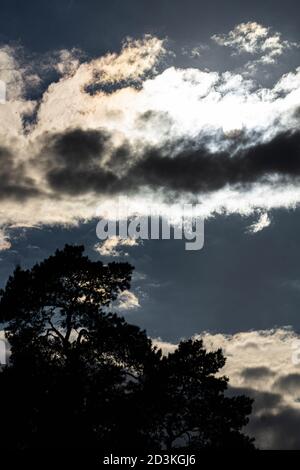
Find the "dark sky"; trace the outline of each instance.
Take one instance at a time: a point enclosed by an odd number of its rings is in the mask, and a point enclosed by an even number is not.
[[[275,211],[271,213],[272,223],[270,227],[254,235],[246,233],[246,229],[253,220],[253,217],[243,218],[239,216],[219,217],[205,222],[205,244],[203,250],[187,252],[184,248],[184,241],[144,241],[142,247],[125,248],[130,255],[119,259],[129,261],[135,266],[136,275],[133,284],[133,290],[140,297],[141,308],[126,313],[126,318],[146,328],[150,335],[172,341],[204,331],[234,333],[239,331],[267,329],[277,326],[292,325],[298,332],[300,328],[300,252],[299,248],[300,230],[300,211]],[[37,260],[41,260],[66,243],[84,243],[88,254],[95,259],[99,256],[92,250],[97,240],[95,230],[96,222],[91,222],[76,228],[65,229],[61,228],[24,229],[21,236],[19,230],[15,230],[12,236],[12,249],[1,253],[0,272],[2,285],[15,264],[30,266]]]
[[[138,37],[146,32],[161,36],[167,36],[172,40],[184,43],[204,41],[209,36],[217,31],[221,33],[229,30],[236,24],[246,21],[255,21],[272,26],[286,35],[291,35],[297,39],[300,34],[298,21],[300,10],[299,2],[295,0],[278,1],[271,0],[246,2],[237,0],[220,1],[174,0],[154,0],[150,1],[140,0],[112,0],[108,1],[92,0],[30,0],[26,2],[19,0],[1,0],[0,28],[2,41],[12,40],[19,41],[26,47],[34,51],[43,52],[57,48],[79,47],[91,54],[97,54],[110,50],[118,49],[121,41],[127,36]]]

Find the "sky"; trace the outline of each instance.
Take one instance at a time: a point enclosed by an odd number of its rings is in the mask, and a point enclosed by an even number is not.
[[[124,292],[115,307],[127,320],[145,328],[150,336],[168,352],[180,339],[201,335],[209,348],[222,347],[228,359],[224,372],[230,376],[231,391],[242,390],[255,397],[255,407],[248,429],[262,448],[300,448],[300,440],[296,431],[300,424],[300,366],[297,358],[300,329],[299,309],[300,305],[300,188],[300,63],[299,2],[293,1],[165,1],[27,0],[2,0],[0,19],[0,78],[6,87],[5,103],[0,100],[0,283],[2,287],[17,264],[28,267],[48,256],[66,243],[84,244],[89,257],[105,261],[128,261],[135,266],[131,292]],[[151,207],[158,205],[161,216],[169,220],[171,206],[180,211],[184,204],[194,204],[199,217],[204,218],[204,247],[200,250],[186,251],[184,240],[99,240],[95,232],[99,217],[106,216],[121,197],[135,204],[130,214],[148,215]]]

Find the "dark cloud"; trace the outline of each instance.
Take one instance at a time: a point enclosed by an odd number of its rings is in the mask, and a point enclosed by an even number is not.
[[[86,131],[78,129],[52,136],[43,151],[43,161],[49,186],[54,190],[71,194],[79,194],[93,191],[99,193],[116,193],[124,191],[136,191],[143,187],[161,188],[167,191],[180,191],[192,193],[204,193],[220,189],[228,185],[244,189],[253,183],[269,181],[272,176],[277,176],[279,183],[297,181],[300,176],[300,131],[281,133],[268,142],[250,145],[246,148],[241,148],[245,137],[236,137],[230,150],[212,153],[204,145],[198,146],[193,142],[180,142],[172,143],[161,148],[150,148],[143,150],[133,150],[127,142],[117,149],[113,148],[108,134],[102,131]]]
[[[85,131],[78,129],[61,134],[54,135],[50,137],[43,150],[42,154],[39,158],[39,162],[46,173],[46,177],[50,187],[56,191],[72,194],[78,194],[92,192],[104,193],[116,191],[115,187],[118,181],[117,176],[111,171],[103,166],[103,160],[109,149],[109,135],[103,131],[95,131],[91,130]]]
[[[287,392],[292,394],[295,393],[299,392],[300,395],[300,374],[294,373],[293,374],[289,374],[281,377],[275,382],[274,387],[276,389],[282,392]]]
[[[241,395],[245,395],[250,397],[254,400],[253,405],[253,416],[260,415],[267,412],[270,413],[278,408],[282,403],[282,396],[278,393],[269,392],[256,390],[257,389],[242,387],[229,387],[228,392],[229,396]]]
[[[275,374],[275,372],[271,370],[267,367],[261,366],[263,367],[248,367],[244,369],[241,371],[241,375],[243,379],[248,381],[255,380],[259,380],[261,379],[273,377]]]
[[[300,438],[299,434],[300,418],[300,411],[295,408],[283,404],[282,396],[278,393],[267,392],[263,392],[249,388],[232,387],[228,390],[229,395],[239,395],[244,394],[254,399],[252,415],[251,413],[249,423],[244,430],[249,436],[254,437],[257,447],[261,449],[280,450],[296,450],[300,448]]]
[[[250,422],[246,429],[250,435],[255,435],[257,443],[260,443],[260,447],[275,450],[299,450],[300,446],[300,437],[299,433],[300,421],[300,411],[291,407],[286,407],[275,413],[266,413],[260,416],[258,414],[251,417]]]
[[[0,147],[0,199],[2,200],[6,199],[23,200],[30,197],[39,195],[38,189],[34,187],[34,183],[32,179],[26,175],[24,164],[16,162],[16,161],[12,153],[7,148]]]
[[[108,132],[101,130],[89,130],[75,129],[62,133],[44,136],[42,151],[27,164],[17,162],[11,151],[0,147],[0,198],[23,199],[40,195],[40,191],[26,172],[31,164],[39,168],[53,193],[51,197],[57,197],[61,194],[79,195],[93,192],[99,194],[134,193],[146,187],[163,189],[165,193],[184,192],[192,194],[211,192],[230,185],[244,191],[253,183],[269,181],[271,176],[277,176],[277,184],[296,182],[300,177],[300,131],[281,133],[268,142],[245,147],[245,136],[235,136],[230,143],[230,150],[212,153],[207,148],[205,141],[200,145],[187,141],[170,142],[159,148],[133,148],[126,140],[116,149]]]
[[[282,181],[299,179],[300,173],[300,131],[296,132],[287,132],[280,134],[270,141],[252,146],[246,149],[213,153],[209,152],[205,147],[195,148],[195,144],[191,144],[191,149],[187,149],[180,152],[165,156],[161,150],[151,150],[132,168],[130,176],[139,185],[149,185],[153,187],[161,187],[172,190],[178,190],[190,192],[207,192],[221,189],[227,185],[244,187],[246,185],[260,181],[268,180],[269,176],[278,175]]]
[[[163,189],[165,193],[182,192],[193,194],[211,192],[225,187],[229,185],[243,190],[253,183],[270,181],[270,177],[276,175],[279,184],[298,181],[300,174],[300,131],[282,133],[268,142],[244,148],[246,138],[237,136],[230,142],[231,150],[211,154],[204,142],[201,147],[194,142],[171,142],[160,148],[134,149],[126,140],[118,147],[114,147],[111,136],[105,131],[74,129],[63,133],[44,136],[43,150],[30,163],[39,168],[53,193],[52,198],[63,194],[76,195],[89,193],[104,194],[133,193],[146,187]],[[0,199],[11,198],[19,200],[37,196],[40,192],[30,177],[29,163],[18,163],[11,151],[0,147]]]

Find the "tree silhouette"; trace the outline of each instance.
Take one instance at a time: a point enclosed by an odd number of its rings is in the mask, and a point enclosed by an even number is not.
[[[0,319],[5,325],[5,333],[11,347],[10,362],[0,374],[0,390],[5,408],[2,415],[2,423],[6,430],[1,446],[21,449],[32,448],[91,448],[108,451],[145,452],[156,450],[219,448],[253,448],[253,442],[241,432],[251,411],[252,400],[243,396],[230,398],[225,395],[228,378],[215,376],[225,363],[221,350],[206,353],[201,340],[181,342],[175,352],[166,356],[152,344],[146,333],[110,311],[111,304],[124,289],[129,289],[133,268],[127,263],[111,263],[104,265],[101,261],[93,262],[83,255],[84,247],[66,245],[64,249],[28,270],[17,268],[0,294]]]

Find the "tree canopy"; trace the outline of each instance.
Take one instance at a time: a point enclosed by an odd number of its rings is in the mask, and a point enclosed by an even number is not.
[[[145,452],[163,450],[194,450],[216,448],[254,448],[253,443],[242,431],[251,412],[252,400],[244,396],[230,397],[225,394],[229,379],[218,374],[226,362],[221,350],[207,353],[201,340],[182,341],[173,353],[166,355],[156,348],[143,330],[130,324],[111,310],[120,293],[129,288],[133,269],[128,263],[103,263],[84,256],[84,246],[66,246],[49,258],[27,270],[17,267],[0,294],[0,320],[5,326],[5,333],[11,348],[10,362],[0,373],[0,391],[5,408],[2,418],[6,430],[2,446],[21,449],[34,448],[90,448],[115,452],[126,451]]]

